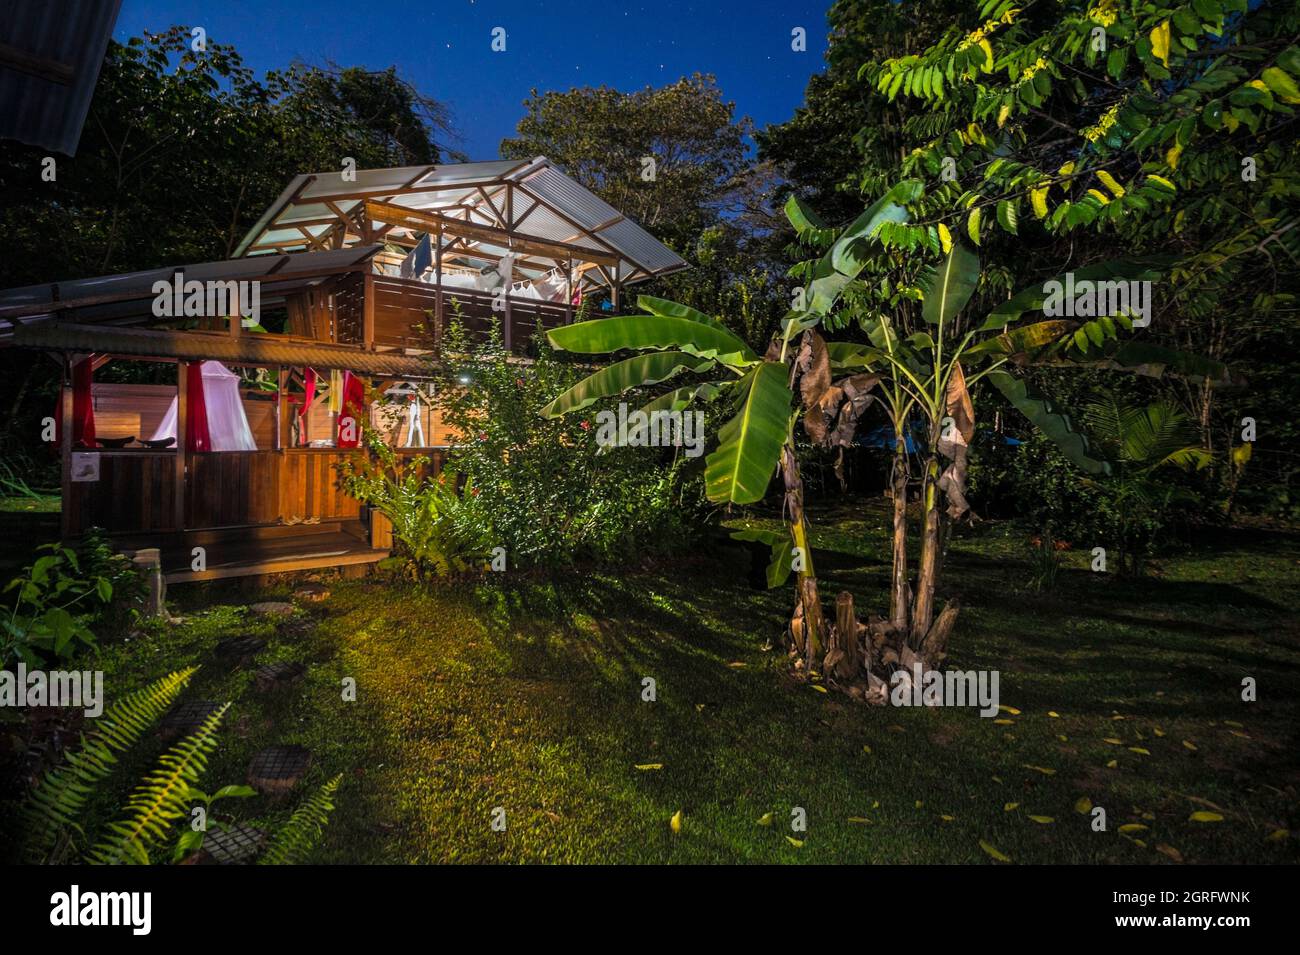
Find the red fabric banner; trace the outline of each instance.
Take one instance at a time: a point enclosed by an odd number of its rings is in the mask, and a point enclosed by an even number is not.
[[[186,395],[187,399],[186,416],[186,452],[205,452],[211,450],[211,443],[202,374],[202,362],[188,362],[186,366]]]
[[[73,410],[73,445],[90,448],[97,447],[92,389],[93,383],[93,356],[89,356],[72,366]],[[55,408],[56,441],[62,441],[63,415],[63,399],[61,394]]]
[[[349,371],[345,371],[343,377],[341,410],[338,425],[337,448],[354,448],[360,445],[363,420],[364,388],[362,380]]]

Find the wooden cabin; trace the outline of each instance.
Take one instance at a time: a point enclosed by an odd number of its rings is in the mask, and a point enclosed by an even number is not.
[[[372,563],[389,553],[383,524],[340,488],[338,465],[360,452],[357,428],[378,430],[400,455],[426,455],[437,470],[452,437],[439,421],[429,392],[443,334],[454,311],[474,335],[485,335],[495,317],[509,349],[521,352],[535,331],[571,322],[583,296],[598,294],[618,305],[626,286],[685,267],[681,258],[540,156],[528,162],[503,161],[312,174],[296,177],[241,241],[234,259],[0,291],[0,345],[41,350],[62,364],[64,382],[56,441],[62,464],[62,535],[68,541],[100,527],[124,550],[159,548],[166,580],[176,582]],[[106,365],[148,362],[128,375],[108,373]],[[396,395],[398,403],[359,400],[361,393]]]

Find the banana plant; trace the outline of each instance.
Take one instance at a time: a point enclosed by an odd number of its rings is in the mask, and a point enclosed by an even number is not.
[[[919,183],[908,182],[894,188],[843,231],[811,272],[807,296],[800,295],[766,354],[760,357],[720,321],[685,305],[649,296],[638,296],[637,304],[644,314],[598,319],[553,329],[547,333],[552,347],[580,354],[607,355],[626,350],[640,352],[591,374],[541,410],[546,417],[568,414],[634,388],[662,384],[682,374],[713,375],[713,379],[670,388],[639,410],[647,414],[682,411],[697,403],[723,402],[734,412],[718,431],[718,444],[705,461],[705,492],[711,503],[751,504],[761,501],[778,469],[784,484],[784,516],[790,542],[764,538],[774,550],[768,581],[779,584],[794,569],[799,611],[794,635],[811,671],[821,663],[826,629],[811,553],[808,522],[803,506],[803,486],[795,452],[794,427],[800,413],[794,402],[794,386],[803,368],[789,346],[797,337],[815,325],[867,263],[866,251],[884,223],[903,221],[907,214],[901,203],[919,192]]]
[[[835,342],[826,346],[833,370],[874,374],[876,396],[886,410],[895,433],[893,560],[890,622],[920,650],[930,637],[934,621],[934,597],[949,524],[968,513],[965,490],[968,447],[975,431],[971,387],[985,377],[1032,424],[1057,444],[1069,459],[1090,476],[1111,475],[1114,465],[1051,401],[1034,392],[1022,375],[1024,367],[1043,365],[1121,369],[1152,375],[1168,373],[1226,381],[1229,373],[1222,364],[1123,337],[1134,328],[1131,319],[1121,314],[1092,318],[1024,321],[1044,307],[1046,285],[1034,286],[1008,300],[977,322],[965,313],[981,279],[977,254],[955,242],[944,260],[921,279],[921,328],[904,335],[887,316],[861,320],[869,343],[850,345]],[[904,441],[910,424],[919,417],[926,440],[921,466],[922,529],[916,581],[909,600],[907,549],[908,458]],[[1158,263],[1125,259],[1076,270],[1075,279],[1148,281],[1158,274]],[[819,422],[808,433],[821,432]]]

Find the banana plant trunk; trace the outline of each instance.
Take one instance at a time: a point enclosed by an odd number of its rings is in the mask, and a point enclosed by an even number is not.
[[[800,648],[804,653],[807,672],[820,668],[824,650],[825,626],[809,543],[808,525],[804,509],[804,494],[801,474],[792,444],[787,442],[782,451],[781,465],[785,491],[785,508],[797,559],[796,581],[800,605],[802,607],[804,645]]]
[[[908,622],[907,484],[907,461],[905,440],[901,428],[896,424],[895,430],[896,438],[892,478],[893,512],[892,551],[891,622],[897,632],[906,632]]]
[[[923,518],[921,546],[911,624],[911,641],[914,648],[920,646],[929,631],[933,619],[934,595],[937,584],[941,544],[941,514],[939,506],[940,490],[938,486],[939,464],[937,457],[932,454],[927,461],[922,495],[923,507]]]

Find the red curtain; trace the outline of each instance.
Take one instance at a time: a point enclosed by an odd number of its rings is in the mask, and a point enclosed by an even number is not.
[[[190,452],[203,452],[211,450],[211,443],[203,384],[202,371],[202,362],[188,362],[186,366],[186,395],[187,399],[186,416],[186,450]]]
[[[73,410],[73,432],[72,437],[74,446],[97,447],[92,389],[93,381],[93,356],[89,356],[72,366]],[[56,440],[61,441],[63,424],[63,399],[61,394],[55,408]]]
[[[343,376],[341,409],[336,446],[342,448],[354,448],[360,446],[363,419],[362,412],[364,401],[364,388],[362,380],[349,371],[345,371]],[[346,424],[349,418],[353,423],[350,429]]]

